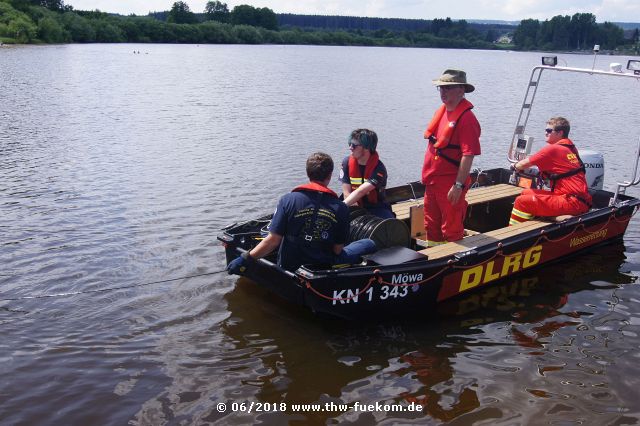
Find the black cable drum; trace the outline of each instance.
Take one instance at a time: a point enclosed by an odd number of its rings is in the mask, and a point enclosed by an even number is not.
[[[396,246],[408,247],[410,243],[410,231],[403,221],[395,218],[389,218],[385,219],[374,215],[361,215],[354,218],[350,221],[350,225],[349,242],[351,242],[366,238],[372,239],[376,244],[378,249]]]

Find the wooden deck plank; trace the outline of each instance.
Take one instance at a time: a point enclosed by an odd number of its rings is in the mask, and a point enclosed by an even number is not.
[[[492,231],[467,237],[459,241],[447,243],[442,245],[421,250],[419,252],[426,255],[431,259],[442,258],[456,253],[465,251],[482,245],[500,241],[510,237],[547,226],[550,222],[535,220],[525,222],[511,226],[502,228]]]
[[[522,191],[522,188],[506,184],[499,184],[495,185],[470,189],[466,195],[466,199],[469,205],[506,198],[519,195]],[[398,219],[405,219],[409,218],[409,213],[412,206],[421,205],[424,203],[423,198],[411,200],[398,203],[392,205],[392,209]]]

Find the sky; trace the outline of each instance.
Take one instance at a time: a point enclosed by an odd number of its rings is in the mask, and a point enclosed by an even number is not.
[[[515,21],[529,18],[542,20],[549,19],[556,15],[572,15],[576,13],[591,13],[595,15],[597,22],[640,22],[640,1],[636,0],[458,0],[454,2],[449,0],[260,0],[228,1],[220,0],[231,10],[237,5],[248,4],[257,8],[268,7],[276,13],[359,16],[393,18],[425,19],[444,18],[449,17],[453,19],[485,19]],[[175,0],[65,0],[64,4],[71,5],[78,10],[98,10],[111,13],[145,15],[151,11],[162,11],[170,9]],[[184,0],[189,6],[191,11],[199,13],[204,11],[207,0]]]

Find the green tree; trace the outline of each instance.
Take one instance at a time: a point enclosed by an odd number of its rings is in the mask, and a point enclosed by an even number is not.
[[[18,42],[23,43],[28,43],[36,39],[37,35],[37,27],[29,18],[25,17],[19,17],[9,22],[7,26],[7,30],[10,36],[14,37]]]
[[[63,11],[68,10],[70,6],[65,6],[63,0],[10,0],[10,2],[14,8],[25,11],[31,6],[40,6],[48,9],[54,11]]]
[[[191,11],[187,3],[183,1],[174,2],[167,18],[167,22],[171,23],[182,24],[192,24],[198,22],[196,15]]]
[[[594,37],[597,31],[596,19],[594,15],[589,13],[576,13],[571,17],[570,28],[570,43],[571,47],[580,50],[590,48],[594,41]]]
[[[453,25],[452,21],[448,16],[446,19],[442,19],[438,18],[432,20],[431,27],[431,33],[437,36],[442,32],[449,30]]]
[[[232,35],[231,30],[232,27],[228,24],[208,21],[200,25],[200,29],[202,36],[202,41],[206,43],[220,43],[231,44],[238,42],[234,35]]]
[[[50,10],[57,11],[61,11],[65,10],[65,6],[63,1],[61,0],[36,0],[31,3],[35,3],[46,8]]]
[[[498,38],[498,36],[495,30],[491,29],[489,29],[485,35],[484,40],[487,42],[491,43],[495,42]]]
[[[570,34],[570,25],[571,19],[569,16],[565,16],[557,15],[552,18],[549,22],[551,28],[552,40],[551,38],[552,45],[554,50],[566,50],[570,48],[569,44]]]
[[[68,40],[69,36],[61,24],[55,19],[52,17],[49,16],[41,18],[38,22],[37,27],[38,27],[37,32],[38,38],[45,42],[50,43],[62,43]]]
[[[247,5],[239,5],[235,6],[231,13],[230,20],[233,25],[245,25],[256,26],[258,22],[256,10],[253,6]]]
[[[603,49],[612,50],[618,46],[624,44],[624,31],[618,26],[610,22],[605,22],[598,26],[597,39],[599,43]]]
[[[242,25],[257,26],[272,30],[277,30],[278,26],[276,14],[269,8],[255,8],[249,5],[238,5],[240,6],[235,6],[230,15],[230,22],[234,25]]]
[[[249,44],[262,44],[263,40],[259,32],[255,26],[242,25],[238,25],[233,27],[233,31],[236,37],[240,43]]]
[[[139,32],[139,28],[136,24],[136,17],[127,17],[122,19],[118,19],[117,24],[124,37],[126,42],[141,42],[141,33]]]
[[[174,34],[174,38],[173,42],[180,43],[197,43],[200,41],[201,37],[199,26],[186,24],[169,24],[170,28]]]
[[[257,26],[270,30],[278,30],[278,23],[276,14],[270,8],[264,7],[256,10],[257,16]]]
[[[91,19],[89,21],[95,32],[95,42],[110,43],[124,42],[126,39],[124,32],[118,26],[111,22],[107,19]]]
[[[216,0],[217,1],[208,1],[205,7],[205,11],[204,11],[206,19],[221,22],[229,22],[230,17],[230,13],[228,9],[227,4]]]
[[[540,22],[536,19],[526,19],[521,21],[514,32],[513,41],[517,48],[525,50],[535,48],[537,47],[538,43],[537,37],[540,30]]]
[[[65,12],[62,17],[62,22],[65,28],[70,33],[71,41],[83,43],[95,41],[95,31],[94,29],[87,19],[80,16],[74,12]]]
[[[12,38],[21,43],[27,43],[36,39],[37,35],[37,26],[26,13],[15,9],[8,2],[0,2],[0,36]]]

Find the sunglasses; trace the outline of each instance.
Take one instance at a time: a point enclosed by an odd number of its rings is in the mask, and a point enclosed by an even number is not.
[[[446,91],[458,88],[463,86],[457,85],[444,85],[442,86],[436,86],[436,90],[440,92],[441,91]]]
[[[557,131],[556,129],[548,128],[546,128],[545,131],[546,134],[549,134],[555,131]]]
[[[362,145],[360,144],[358,144],[350,142],[349,144],[348,144],[350,148],[356,149],[358,147]]]

